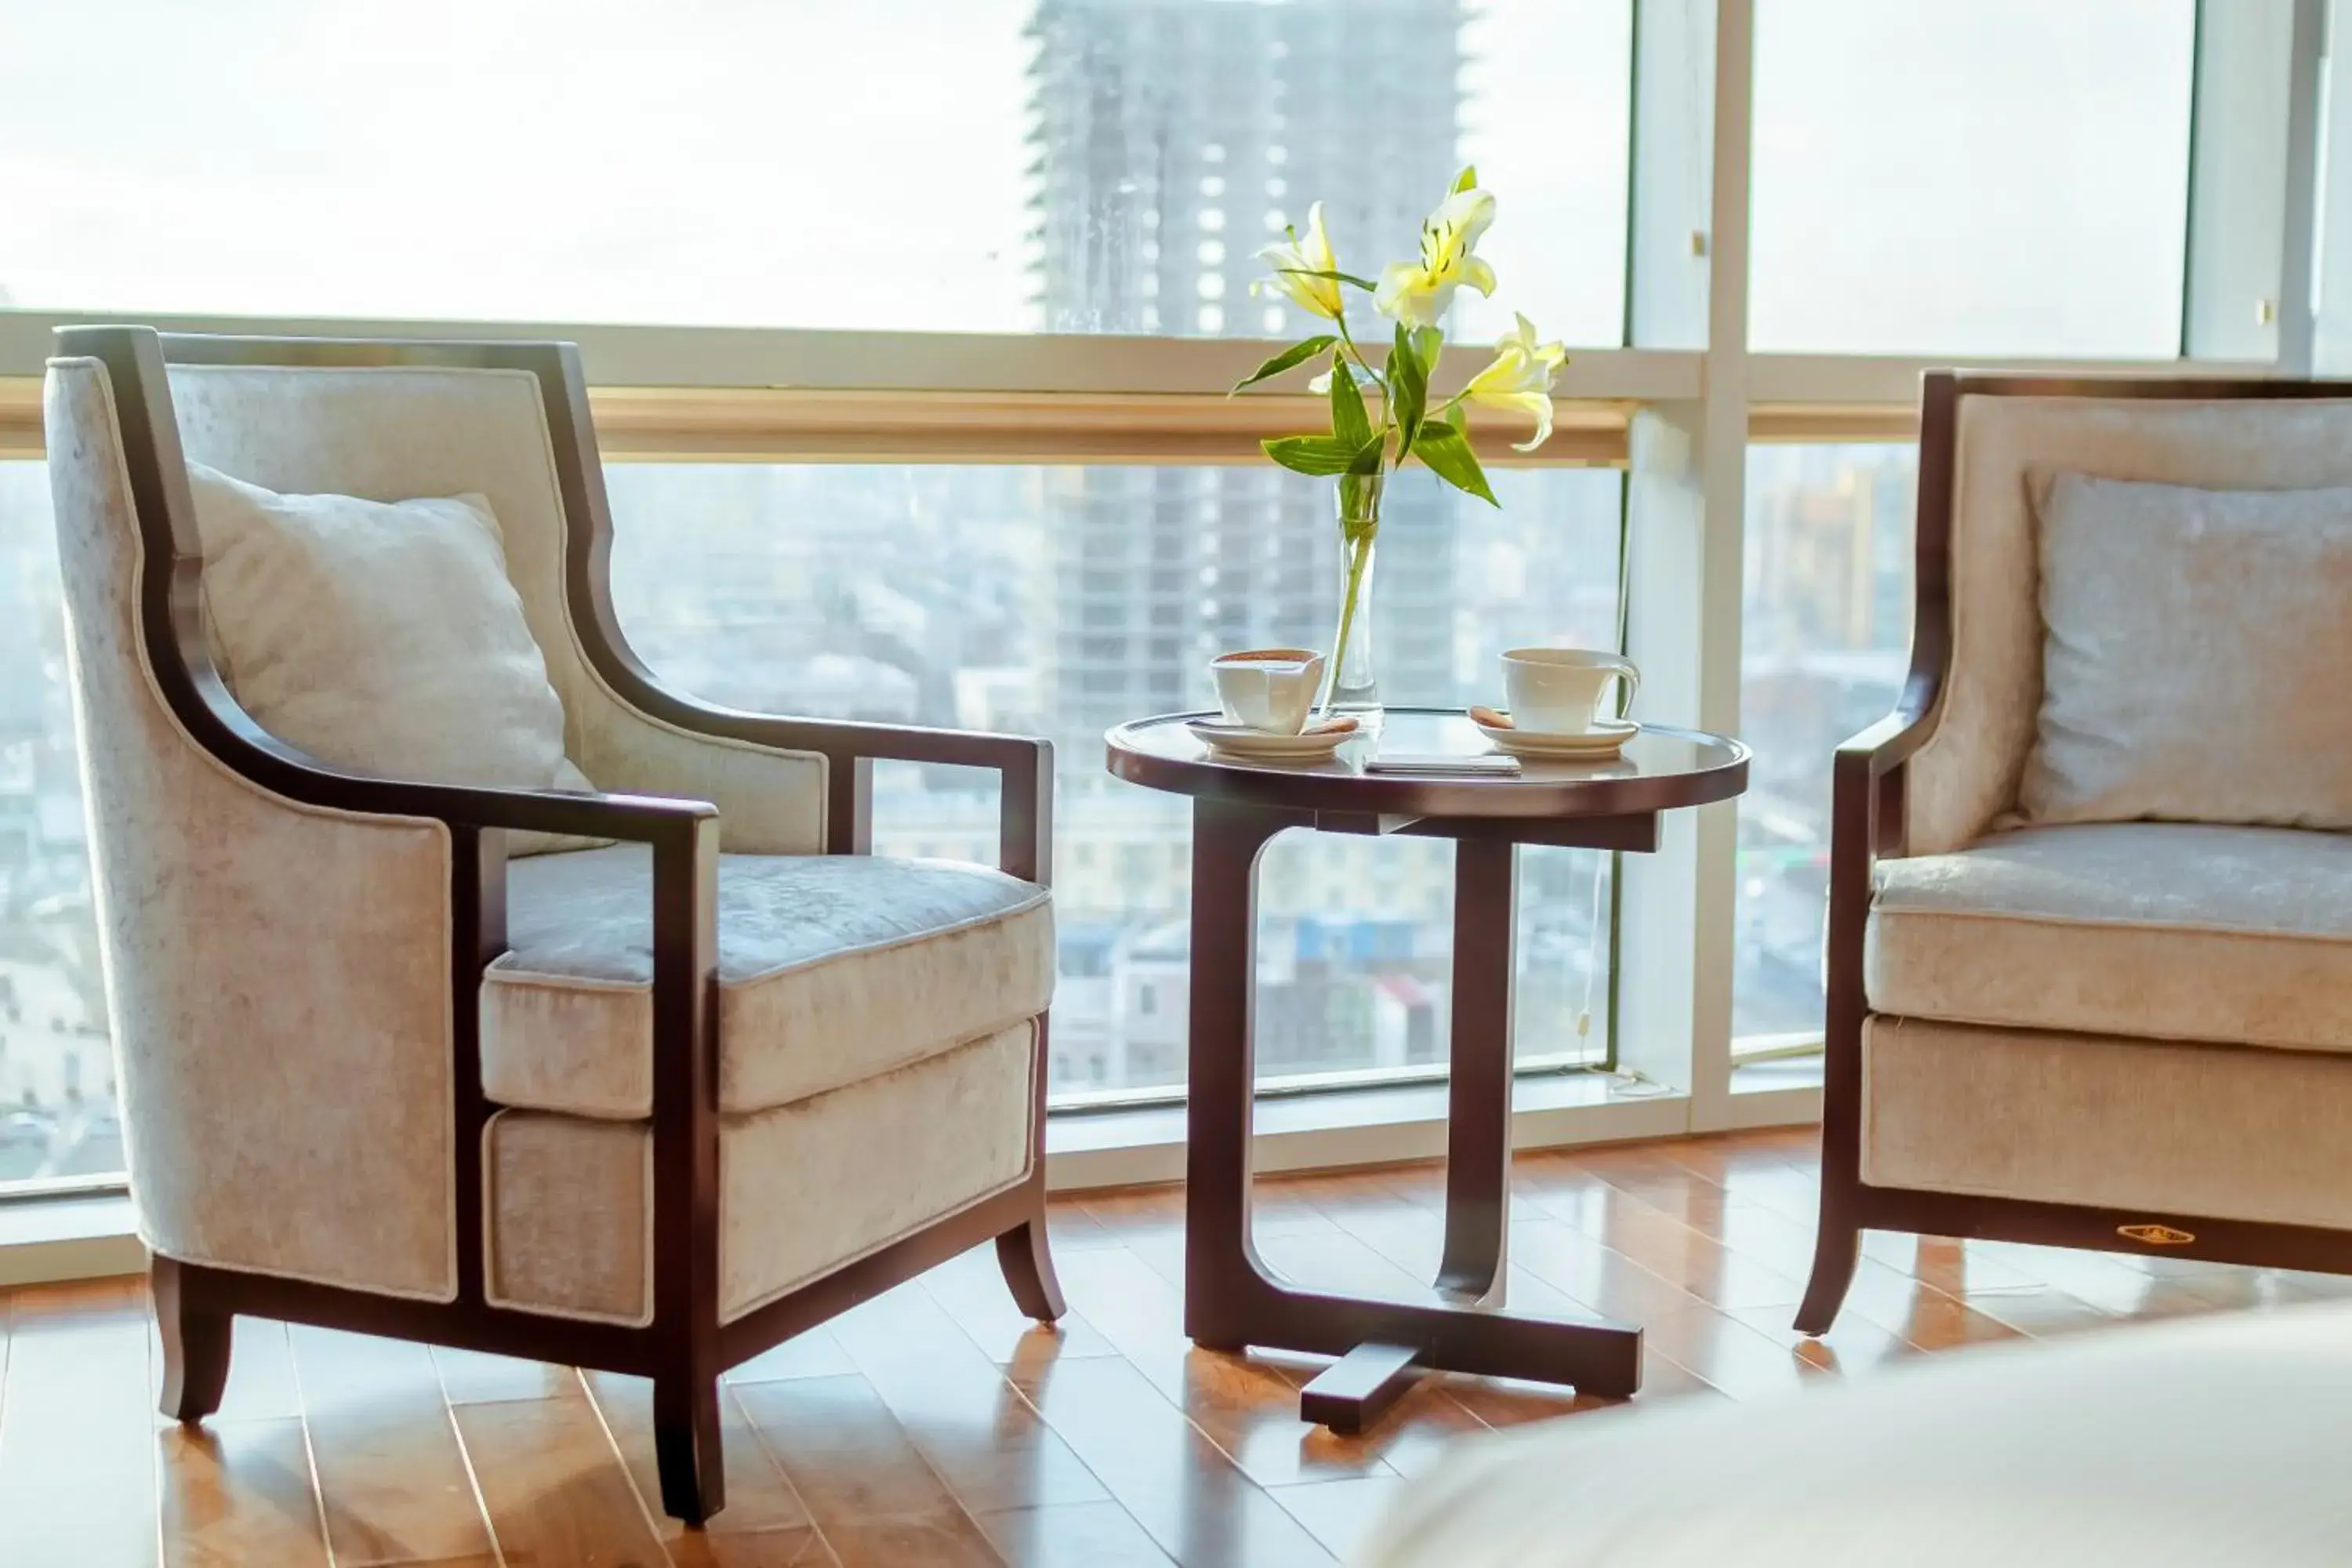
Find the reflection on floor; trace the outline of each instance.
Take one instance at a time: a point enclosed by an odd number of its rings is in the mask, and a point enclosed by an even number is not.
[[[0,1295],[0,1562],[100,1568],[133,1563],[759,1564],[1309,1564],[1342,1556],[1388,1494],[1462,1434],[1592,1408],[1561,1389],[1450,1375],[1427,1381],[1369,1438],[1342,1440],[1297,1421],[1297,1387],[1316,1370],[1311,1359],[1200,1353],[1181,1334],[1181,1192],[1168,1188],[1057,1203],[1055,1241],[1074,1312],[1056,1333],[1029,1328],[1014,1310],[983,1248],[735,1372],[729,1405],[730,1507],[706,1535],[680,1531],[655,1509],[647,1390],[640,1381],[297,1328],[241,1321],[226,1405],[202,1431],[183,1431],[153,1415],[157,1355],[140,1280]],[[1838,1329],[1814,1342],[1787,1329],[1810,1255],[1815,1179],[1811,1133],[1777,1131],[1522,1158],[1517,1169],[1509,1297],[1525,1310],[1616,1317],[1647,1329],[1646,1401],[1768,1397],[1817,1377],[1864,1375],[1909,1357],[2151,1317],[2248,1309],[2352,1292],[2352,1280],[2004,1245],[1874,1237]],[[1262,1255],[1295,1278],[1417,1299],[1440,1254],[1441,1173],[1420,1167],[1265,1183],[1258,1210]]]

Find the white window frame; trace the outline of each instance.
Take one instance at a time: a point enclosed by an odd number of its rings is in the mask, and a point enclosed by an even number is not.
[[[1643,708],[1660,721],[1738,732],[1746,454],[1751,439],[1910,439],[1919,374],[1945,359],[1749,353],[1748,271],[1754,0],[1635,0],[1625,346],[1577,351],[1559,384],[1561,437],[1532,458],[1492,447],[1492,460],[1528,465],[1622,464],[1629,478],[1628,643],[1644,670]],[[1318,414],[1318,400],[1281,393],[1227,398],[1224,389],[1276,345],[1243,340],[824,331],[553,323],[152,316],[163,330],[355,336],[562,337],[580,343],[608,458],[777,457],[805,460],[1237,462],[1255,460],[1255,440]],[[2328,0],[2200,0],[2181,355],[2165,362],[1969,360],[1972,368],[2175,374],[2300,374],[2311,363]],[[1618,1057],[1633,1081],[1569,1096],[1526,1082],[1517,1128],[1523,1147],[1816,1121],[1817,1089],[1738,1089],[1731,1047],[1736,804],[1670,815],[1656,855],[1625,857],[1619,946]],[[1273,1116],[1261,1137],[1264,1169],[1423,1157],[1442,1149],[1442,1098],[1393,1089]],[[0,457],[39,456],[38,383],[53,329],[87,315],[0,308]],[[1140,1113],[1132,1137],[1100,1123],[1058,1140],[1056,1183],[1103,1184],[1175,1173],[1163,1111]]]

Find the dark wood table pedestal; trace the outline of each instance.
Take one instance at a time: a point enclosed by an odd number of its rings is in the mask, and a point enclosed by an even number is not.
[[[1532,770],[1524,781],[1464,781],[1362,774],[1352,766],[1310,771],[1255,768],[1211,760],[1158,719],[1111,731],[1110,767],[1123,777],[1193,795],[1185,1331],[1201,1346],[1237,1352],[1252,1345],[1339,1357],[1302,1392],[1302,1416],[1342,1433],[1360,1433],[1431,1368],[1549,1382],[1613,1398],[1633,1394],[1640,1384],[1641,1330],[1613,1323],[1517,1317],[1499,1310],[1507,1232],[1517,845],[1523,842],[1640,852],[1656,847],[1659,809],[1729,797],[1744,786],[1747,752],[1733,742],[1669,731],[1681,749],[1659,747],[1648,765]],[[1423,1305],[1302,1289],[1270,1269],[1256,1253],[1251,1226],[1255,881],[1259,853],[1276,835],[1293,828],[1452,838],[1455,865],[1445,1238],[1433,1301]],[[1425,728],[1449,715],[1416,714]]]
[[[1259,851],[1279,831],[1315,824],[1301,815],[1200,799],[1194,808],[1185,1328],[1196,1343],[1232,1351],[1253,1345],[1342,1356],[1303,1391],[1301,1415],[1341,1433],[1360,1433],[1427,1368],[1557,1382],[1603,1395],[1629,1395],[1638,1387],[1641,1336],[1638,1328],[1533,1320],[1472,1309],[1498,1290],[1505,1249],[1510,1148],[1511,1029],[1517,847],[1498,839],[1457,838],[1445,1244],[1436,1288],[1457,1305],[1415,1305],[1302,1291],[1268,1271],[1251,1238],[1255,872]]]

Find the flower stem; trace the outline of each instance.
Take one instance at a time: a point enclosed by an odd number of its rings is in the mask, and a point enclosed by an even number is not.
[[[1349,353],[1368,375],[1372,376],[1381,392],[1383,403],[1384,417],[1387,400],[1387,383],[1373,371],[1353,338],[1345,319],[1343,307],[1341,312],[1332,318],[1340,338]]]
[[[1365,573],[1370,563],[1377,525],[1360,533],[1350,529],[1343,534],[1343,545],[1348,560],[1343,602],[1320,716],[1328,719],[1346,668],[1346,660],[1358,608]]]

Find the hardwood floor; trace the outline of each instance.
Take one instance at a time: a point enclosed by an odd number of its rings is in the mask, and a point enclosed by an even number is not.
[[[0,1560],[13,1565],[236,1564],[772,1565],[1297,1565],[1334,1562],[1395,1490],[1464,1434],[1594,1408],[1563,1389],[1449,1375],[1425,1380],[1373,1434],[1344,1440],[1296,1419],[1297,1388],[1317,1370],[1310,1358],[1197,1352],[1181,1333],[1181,1190],[1089,1195],[1055,1205],[1054,1240],[1073,1312],[1055,1333],[1026,1324],[983,1247],[735,1371],[726,1404],[730,1507],[705,1533],[680,1530],[656,1506],[647,1386],[640,1380],[241,1321],[226,1405],[200,1429],[182,1429],[153,1415],[159,1358],[140,1279],[0,1293]],[[1817,1377],[1864,1375],[1906,1358],[2151,1317],[2247,1309],[2352,1292],[2352,1280],[1993,1244],[1874,1237],[1836,1331],[1810,1342],[1787,1327],[1810,1258],[1815,1179],[1810,1131],[1523,1156],[1515,1171],[1509,1298],[1525,1310],[1608,1313],[1648,1329],[1644,1403],[1768,1396]],[[1422,1300],[1441,1252],[1442,1172],[1417,1167],[1262,1183],[1257,1233],[1268,1263],[1312,1282]]]

